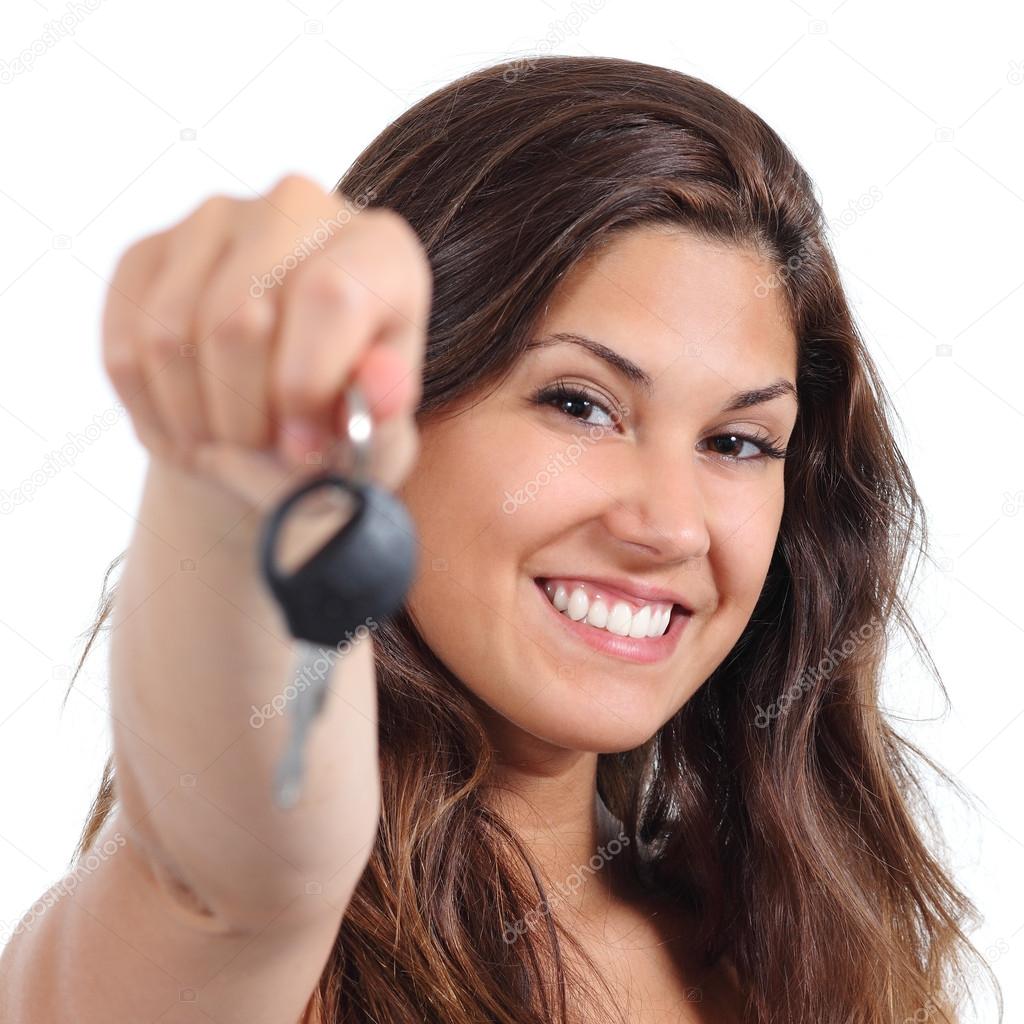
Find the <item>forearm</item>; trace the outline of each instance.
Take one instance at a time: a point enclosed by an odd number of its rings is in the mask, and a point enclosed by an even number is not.
[[[126,816],[192,889],[224,916],[262,919],[311,886],[345,894],[354,882],[341,865],[364,863],[376,826],[379,795],[375,685],[369,636],[333,661],[326,704],[309,737],[302,802],[290,811],[279,810],[272,800],[272,778],[291,726],[287,708],[295,667],[290,635],[257,569],[258,521],[244,502],[200,479],[154,460],[147,476],[137,527],[125,562],[113,612],[111,647],[111,706],[119,793]]]

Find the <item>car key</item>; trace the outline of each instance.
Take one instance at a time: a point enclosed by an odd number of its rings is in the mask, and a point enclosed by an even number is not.
[[[298,689],[291,712],[291,733],[275,779],[275,797],[279,807],[292,807],[298,799],[304,767],[304,752],[310,728],[324,704],[330,667],[319,679],[314,665],[321,659],[331,662],[326,650],[344,643],[354,628],[370,619],[386,619],[400,607],[416,567],[416,532],[406,508],[393,494],[369,481],[367,472],[372,435],[372,422],[360,389],[353,383],[346,393],[347,433],[353,449],[353,468],[347,477],[327,472],[301,485],[278,505],[266,521],[261,544],[262,575],[282,608],[290,631],[297,641],[295,677],[309,682]],[[355,508],[348,522],[295,570],[284,574],[276,564],[276,549],[287,516],[299,501],[321,488],[339,489],[354,499]]]

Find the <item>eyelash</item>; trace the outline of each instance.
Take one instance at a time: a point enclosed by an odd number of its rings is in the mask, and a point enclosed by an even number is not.
[[[533,401],[538,406],[554,405],[559,402],[576,401],[601,409],[613,420],[618,418],[605,404],[595,399],[589,392],[577,385],[560,381],[542,389],[534,396]],[[733,455],[721,455],[722,458],[734,463],[758,462],[763,458],[776,459],[784,459],[787,453],[785,449],[778,447],[779,439],[730,431],[722,434],[714,435],[715,438],[728,437],[754,444],[761,452],[760,456],[743,458]],[[560,410],[563,414],[574,420],[582,422],[581,418]]]

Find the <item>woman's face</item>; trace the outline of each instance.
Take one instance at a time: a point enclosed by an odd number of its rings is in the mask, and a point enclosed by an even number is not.
[[[407,604],[428,645],[506,731],[575,751],[610,752],[631,749],[646,741],[678,710],[728,654],[749,620],[770,564],[783,507],[783,460],[762,455],[760,440],[785,450],[796,419],[796,397],[783,385],[769,400],[730,411],[737,394],[795,380],[796,344],[772,267],[745,251],[713,246],[680,229],[642,227],[623,234],[568,275],[545,311],[534,337],[563,339],[531,348],[495,392],[421,425],[421,455],[399,492],[417,523],[421,543],[419,568]],[[565,337],[570,335],[597,341],[620,367]],[[666,634],[656,635],[672,605]]]

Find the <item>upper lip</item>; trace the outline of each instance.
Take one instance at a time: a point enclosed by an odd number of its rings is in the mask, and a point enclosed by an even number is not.
[[[554,573],[539,579],[572,579],[604,587],[611,591],[617,591],[622,595],[632,598],[642,603],[651,603],[658,602],[679,604],[685,613],[692,614],[693,610],[691,605],[679,592],[639,581],[621,577],[588,575],[575,573],[558,574]]]

